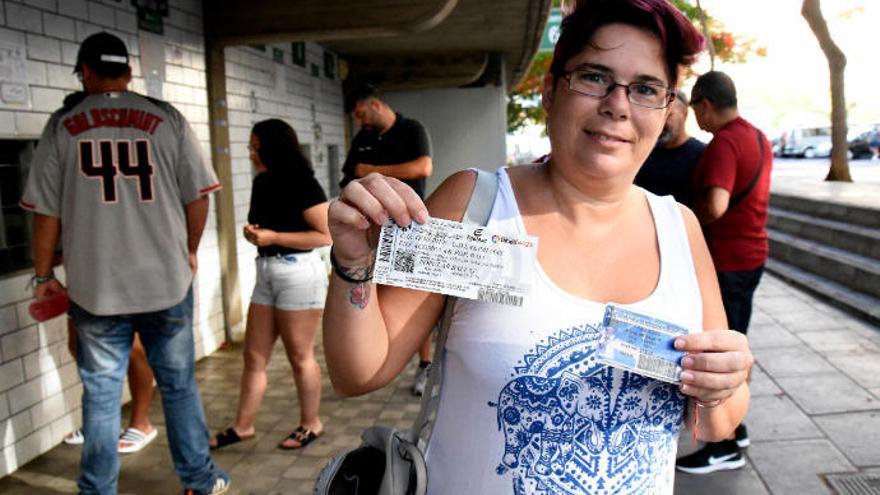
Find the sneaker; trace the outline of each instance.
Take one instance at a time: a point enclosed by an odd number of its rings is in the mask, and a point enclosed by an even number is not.
[[[63,438],[63,442],[68,445],[82,445],[84,442],[84,438],[83,434],[82,429],[78,429],[68,434]]]
[[[428,364],[423,367],[420,366],[416,373],[415,381],[411,389],[412,394],[415,396],[422,396],[425,390],[427,383],[428,379],[428,375],[432,366]]]
[[[216,479],[214,484],[210,491],[203,491],[192,489],[187,489],[184,491],[184,495],[218,495],[227,492],[230,486],[230,479],[225,475],[221,475]]]
[[[745,448],[750,446],[750,441],[745,424],[743,423],[738,426],[735,431],[735,438],[738,448]]]
[[[701,449],[687,456],[677,459],[676,464],[676,470],[693,474],[706,474],[721,470],[728,470],[739,469],[745,465],[745,461],[737,445],[735,440],[726,440],[718,443],[708,443]]]

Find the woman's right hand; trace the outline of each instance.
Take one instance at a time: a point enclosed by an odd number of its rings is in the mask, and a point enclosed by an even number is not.
[[[397,179],[374,173],[349,183],[340,193],[339,198],[329,206],[329,226],[332,239],[334,256],[344,266],[366,266],[372,263],[372,253],[377,245],[379,228],[390,218],[402,226],[408,226],[413,219],[420,224],[428,220],[429,214],[423,202],[411,187]]]

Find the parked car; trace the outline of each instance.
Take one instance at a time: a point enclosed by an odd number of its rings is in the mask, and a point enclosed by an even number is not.
[[[848,140],[849,157],[852,159],[865,158],[871,157],[872,153],[870,149],[870,145],[871,135],[873,131],[873,127],[869,127],[867,128],[861,128],[859,132],[853,137]]]
[[[782,143],[781,138],[775,138],[771,140],[771,144],[772,150],[774,157],[782,157],[781,141]]]
[[[793,156],[809,158],[822,157],[826,157],[830,156],[832,144],[831,141],[831,131],[830,127],[805,127],[790,129],[784,133],[781,139],[782,145],[781,156]]]

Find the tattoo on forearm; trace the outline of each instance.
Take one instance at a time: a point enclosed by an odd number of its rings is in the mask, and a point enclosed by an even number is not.
[[[361,284],[357,284],[350,288],[349,293],[349,302],[357,309],[363,310],[369,304],[370,294],[370,285],[365,283]]]

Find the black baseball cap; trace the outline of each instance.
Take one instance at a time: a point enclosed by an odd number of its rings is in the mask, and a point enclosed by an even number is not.
[[[80,47],[74,72],[78,73],[82,72],[82,65],[85,64],[98,73],[112,73],[120,71],[123,67],[127,67],[129,62],[128,52],[123,40],[107,32],[99,32],[88,37],[83,41]]]

